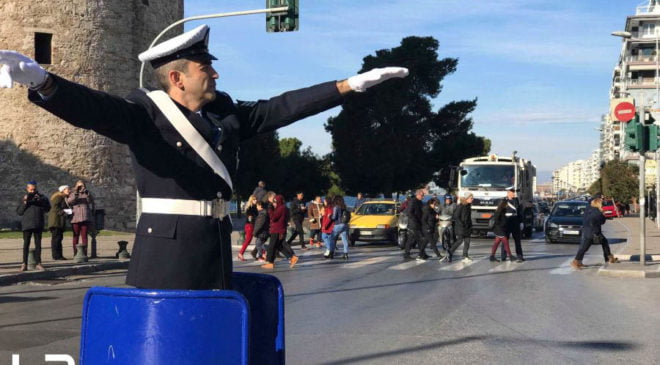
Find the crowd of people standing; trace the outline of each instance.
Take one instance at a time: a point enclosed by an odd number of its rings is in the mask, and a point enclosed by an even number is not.
[[[36,181],[28,181],[26,188],[26,193],[21,199],[15,212],[21,217],[21,227],[23,234],[23,253],[20,271],[27,271],[29,248],[33,237],[34,239],[34,248],[35,268],[41,271],[45,270],[41,258],[41,247],[42,233],[46,225],[51,234],[51,254],[53,260],[66,260],[63,254],[63,240],[68,221],[71,225],[73,233],[72,245],[74,257],[79,249],[85,252],[88,244],[88,233],[92,222],[93,212],[95,208],[93,196],[85,186],[85,182],[78,180],[72,189],[67,185],[60,186],[49,198],[38,191]],[[43,219],[47,213],[47,220]]]

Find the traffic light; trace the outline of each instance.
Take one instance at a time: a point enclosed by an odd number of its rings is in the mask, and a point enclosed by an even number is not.
[[[644,125],[639,122],[639,117],[636,112],[634,119],[628,122],[625,127],[625,137],[624,142],[626,148],[633,152],[640,152],[645,150],[645,142],[644,144],[645,130]]]
[[[655,151],[659,149],[660,147],[660,134],[659,136],[660,129],[658,125],[653,124],[646,126],[646,127],[648,134],[648,151]]]
[[[299,27],[299,0],[266,0],[266,7],[269,9],[288,6],[288,10],[283,12],[266,13],[266,22],[267,32],[279,32],[296,31]]]

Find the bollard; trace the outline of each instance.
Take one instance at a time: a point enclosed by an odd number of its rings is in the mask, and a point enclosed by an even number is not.
[[[27,266],[29,270],[34,270],[36,266],[35,250],[34,249],[30,249],[28,255],[28,259]]]
[[[127,249],[128,242],[123,240],[117,242],[119,246],[119,249],[115,256],[117,258],[126,259],[130,258],[130,255]]]
[[[76,263],[83,263],[88,262],[88,258],[86,254],[86,252],[87,246],[85,246],[77,245],[77,252],[73,260]]]
[[[91,234],[90,232],[91,240],[91,250],[89,258],[97,258],[97,242],[96,237],[98,233],[94,230],[92,230]]]

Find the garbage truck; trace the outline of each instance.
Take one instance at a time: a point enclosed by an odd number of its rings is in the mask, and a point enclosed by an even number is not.
[[[455,168],[451,175],[450,183],[457,191],[459,198],[466,192],[473,193],[472,213],[473,233],[484,236],[492,229],[494,213],[499,202],[506,197],[507,190],[513,187],[523,208],[522,231],[523,238],[528,238],[532,236],[534,220],[533,199],[536,188],[536,168],[531,161],[518,157],[515,151],[509,158],[492,154],[485,156],[465,159]]]

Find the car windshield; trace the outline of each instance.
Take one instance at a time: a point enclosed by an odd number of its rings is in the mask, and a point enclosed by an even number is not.
[[[604,200],[602,203],[603,206],[613,206],[613,202],[608,200]]]
[[[463,171],[461,179],[461,187],[466,188],[466,187],[497,188],[506,188],[515,185],[514,174],[514,167],[509,165],[463,165]]]
[[[586,203],[557,203],[554,207],[552,211],[551,215],[557,217],[579,217],[584,215],[584,211],[586,207]]]
[[[361,215],[395,215],[395,205],[392,203],[367,203],[360,206],[356,213],[356,214]]]

